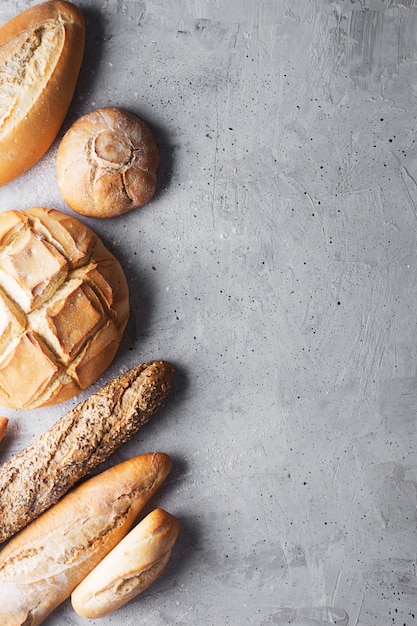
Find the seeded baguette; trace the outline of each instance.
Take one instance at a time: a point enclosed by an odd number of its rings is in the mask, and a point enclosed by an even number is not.
[[[136,434],[140,427],[146,423],[161,404],[169,391],[174,371],[172,365],[165,361],[153,361],[136,366],[110,382],[66,414],[31,445],[12,457],[0,467],[0,543],[5,541],[54,504],[78,481],[104,461],[118,448]]]
[[[135,457],[117,465],[86,481],[69,493],[59,502],[23,530],[10,541],[0,554],[0,623],[4,626],[38,626],[60,604],[69,597],[72,591],[81,581],[120,541],[128,532],[140,511],[159,487],[169,472],[172,462],[168,455],[154,452]]]

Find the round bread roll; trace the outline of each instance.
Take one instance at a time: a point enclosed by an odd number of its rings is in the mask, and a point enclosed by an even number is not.
[[[147,203],[154,195],[156,188],[156,173],[159,162],[159,152],[152,133],[143,121],[129,112],[116,107],[108,107],[93,111],[78,119],[65,134],[58,148],[56,164],[58,185],[65,201],[75,212],[87,216],[101,218],[118,216]]]
[[[7,211],[0,214],[0,404],[10,408],[28,409],[55,404],[70,398],[93,383],[109,365],[115,355],[129,316],[129,296],[126,278],[118,261],[105,247],[97,235],[78,220],[53,209],[35,207],[24,211]]]

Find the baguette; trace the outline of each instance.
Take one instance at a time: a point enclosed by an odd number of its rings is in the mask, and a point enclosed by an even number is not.
[[[85,23],[81,11],[72,3],[62,0],[51,0],[34,6],[17,15],[0,27],[0,185],[7,183],[33,166],[51,146],[63,122],[73,96],[84,52],[85,36]]]
[[[0,554],[0,623],[4,626],[37,626],[60,604],[71,595],[72,591],[81,581],[128,532],[138,514],[166,477],[171,467],[170,456],[160,453],[149,453],[128,460],[88,480],[65,496],[62,500],[36,520],[10,541]]]
[[[130,439],[158,408],[168,393],[173,375],[173,367],[165,361],[155,361],[136,366],[110,382],[66,414],[32,444],[12,457],[0,467],[0,543],[6,540],[54,504],[79,480],[105,460],[121,445]]]
[[[167,564],[179,531],[178,519],[162,509],[156,509],[150,513],[113,548],[107,555],[82,581],[75,589],[71,596],[72,607],[80,616],[91,619],[103,617],[117,609],[144,591],[161,575]]]

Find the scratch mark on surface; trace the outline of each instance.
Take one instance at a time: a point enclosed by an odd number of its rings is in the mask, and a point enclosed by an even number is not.
[[[411,206],[413,210],[414,217],[417,218],[417,208],[414,200],[410,192],[409,188],[405,179],[405,176],[411,180],[414,185],[416,185],[416,182],[405,166],[402,164],[400,164],[400,169],[401,179],[404,185],[408,199],[409,199]]]
[[[341,570],[339,570],[332,595],[331,604],[333,607],[335,598],[338,588],[341,578]]]
[[[347,519],[347,525],[346,523],[347,528],[349,528],[351,521],[355,504],[356,496],[360,487],[361,486],[357,485],[351,501],[351,504],[349,512]]]
[[[246,185],[245,189],[252,202],[259,208],[270,221],[272,226],[279,232],[279,226],[278,222],[270,210],[268,210],[268,206],[258,197],[255,197],[255,195],[250,188]]]
[[[212,191],[211,206],[213,221],[213,228],[216,228],[215,219],[215,206],[217,194],[217,184],[218,162],[218,153],[219,131],[219,117],[217,99],[217,94],[216,97],[216,120],[215,143],[214,150],[213,173],[213,180]]]
[[[410,502],[415,510],[417,511],[417,506],[410,495],[407,491],[404,485],[403,481],[401,481],[400,484],[401,489],[406,496],[407,498]]]
[[[276,494],[275,495],[275,499],[278,505],[281,510],[284,517],[287,521],[289,524],[289,519],[287,514],[280,500]]]
[[[280,545],[283,558],[284,559],[287,570],[291,578],[291,568],[285,552],[285,543],[283,543],[282,540]]]
[[[341,463],[340,456],[337,461],[337,462],[332,479],[330,487],[332,489],[334,485],[336,477],[339,471],[340,465],[340,461]]]
[[[362,592],[362,597],[359,605],[358,612],[356,616],[355,622],[354,622],[353,626],[357,626],[361,611],[364,603],[365,594],[366,593]]]

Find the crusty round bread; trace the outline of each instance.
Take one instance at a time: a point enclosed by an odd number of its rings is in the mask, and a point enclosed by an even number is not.
[[[84,52],[85,30],[84,18],[79,8],[64,0],[52,0],[33,6],[19,14],[0,27],[0,185],[7,183],[33,166],[51,146],[63,122],[73,96]]]
[[[0,404],[7,407],[29,409],[54,404],[69,399],[96,380],[108,366],[115,355],[129,316],[129,298],[127,282],[119,262],[105,247],[96,234],[78,220],[53,209],[35,207],[24,211],[8,211],[0,214]]]
[[[58,148],[56,164],[58,184],[63,197],[71,209],[80,214],[98,218],[103,218],[121,215],[148,202],[154,195],[156,187],[156,173],[159,162],[159,152],[152,133],[145,123],[136,116],[125,110],[115,107],[107,107],[90,112],[78,119],[65,134]]]

